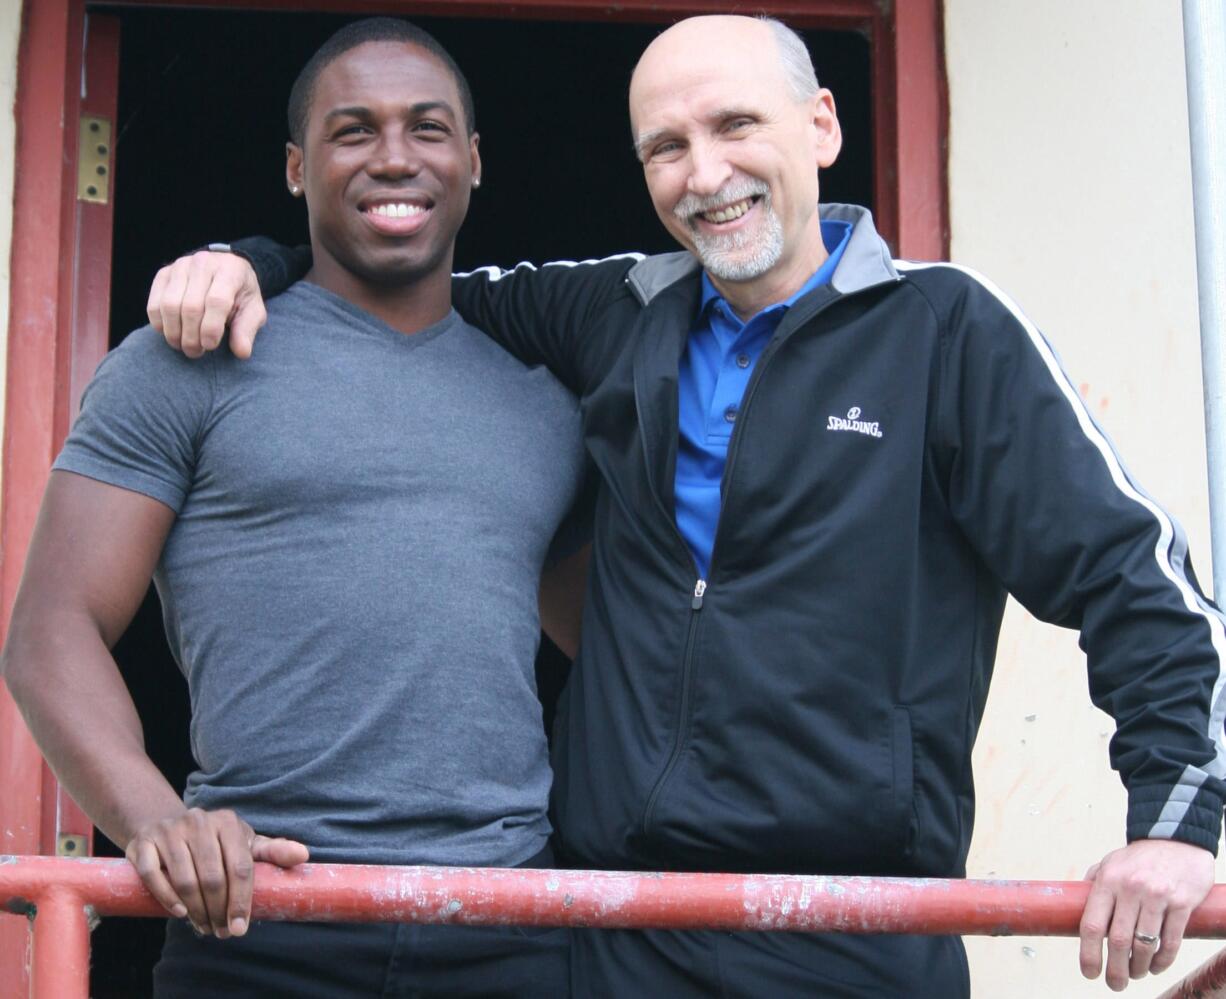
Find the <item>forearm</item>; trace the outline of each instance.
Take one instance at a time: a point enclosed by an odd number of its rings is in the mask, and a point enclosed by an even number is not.
[[[617,311],[617,318],[609,318],[621,302],[632,296],[626,277],[633,261],[625,257],[577,265],[559,263],[540,266],[521,264],[510,271],[484,270],[453,276],[452,303],[461,316],[527,365],[544,364],[566,386],[580,397],[608,371],[626,345],[627,325],[638,310]]]
[[[104,834],[122,848],[139,828],[158,819],[181,814],[185,809],[179,797],[144,751],[142,726],[116,664],[96,627],[86,619],[61,613],[29,624],[15,618],[3,656],[3,676],[35,739],[59,780]]]
[[[310,270],[313,260],[310,246],[303,245],[292,247],[285,246],[267,237],[255,236],[237,240],[230,244],[234,251],[239,253],[249,261],[255,271],[261,294],[267,299],[279,294],[301,278]]]

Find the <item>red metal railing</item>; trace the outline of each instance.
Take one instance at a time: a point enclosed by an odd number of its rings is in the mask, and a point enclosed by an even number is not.
[[[1177,984],[1161,994],[1157,999],[1226,999],[1226,949],[1211,958]]]
[[[1086,882],[1029,882],[762,875],[603,872],[560,870],[388,867],[307,864],[288,871],[258,863],[255,875],[253,914],[256,919],[351,922],[397,922],[598,927],[1000,935],[1076,935],[1089,888]],[[31,995],[37,999],[82,999],[88,994],[88,928],[96,916],[164,916],[127,861],[0,856],[0,910],[30,918],[33,932],[30,955]],[[1226,938],[1226,885],[1218,885],[1192,916],[1187,936]],[[1172,990],[1168,995],[1214,995]]]

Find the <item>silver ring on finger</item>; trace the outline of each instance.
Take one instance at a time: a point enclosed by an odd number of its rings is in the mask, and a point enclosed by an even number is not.
[[[1154,947],[1159,943],[1160,937],[1156,934],[1145,933],[1138,931],[1134,933],[1134,941],[1148,947]]]

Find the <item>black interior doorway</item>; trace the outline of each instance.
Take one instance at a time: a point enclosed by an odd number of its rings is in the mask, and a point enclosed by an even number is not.
[[[259,232],[293,243],[306,241],[305,209],[284,190],[285,98],[300,67],[325,38],[354,15],[280,14],[99,6],[122,21],[119,104],[116,138],[111,346],[144,321],[146,291],[156,268],[193,246]],[[674,248],[652,213],[630,145],[624,95],[636,57],[662,26],[629,23],[415,18],[448,48],[470,79],[476,102],[484,181],[461,234],[456,262],[461,269],[526,260],[581,259],[634,249],[650,253]],[[157,596],[152,594],[115,651],[141,713],[150,754],[176,786],[181,787],[189,769],[187,689],[164,644]],[[836,94],[846,144],[839,162],[822,176],[823,199],[870,205],[873,186],[868,43],[856,33],[806,32],[821,81]],[[154,920],[106,920],[95,933],[91,993],[96,999],[148,995],[149,972],[161,945],[162,925]],[[545,641],[537,675],[548,718],[568,663]],[[98,854],[118,853],[99,836]]]

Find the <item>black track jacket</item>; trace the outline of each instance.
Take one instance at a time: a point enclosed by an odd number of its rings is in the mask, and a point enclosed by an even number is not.
[[[756,366],[735,425],[722,484],[723,504],[708,578],[701,581],[674,520],[673,485],[678,438],[678,367],[699,302],[699,264],[687,253],[475,272],[454,284],[458,311],[527,363],[546,363],[581,399],[587,446],[601,478],[580,655],[562,699],[555,736],[555,820],[567,859],[579,867],[962,876],[974,818],[971,750],[984,706],[1007,592],[1042,620],[1081,630],[1093,700],[1118,721],[1110,757],[1129,790],[1127,838],[1176,838],[1216,851],[1226,774],[1223,623],[1194,580],[1182,531],[1130,478],[1038,331],[992,283],[956,265],[894,262],[864,209],[831,205],[821,214],[856,225],[831,283],[791,306]],[[259,268],[266,280],[285,260]]]

